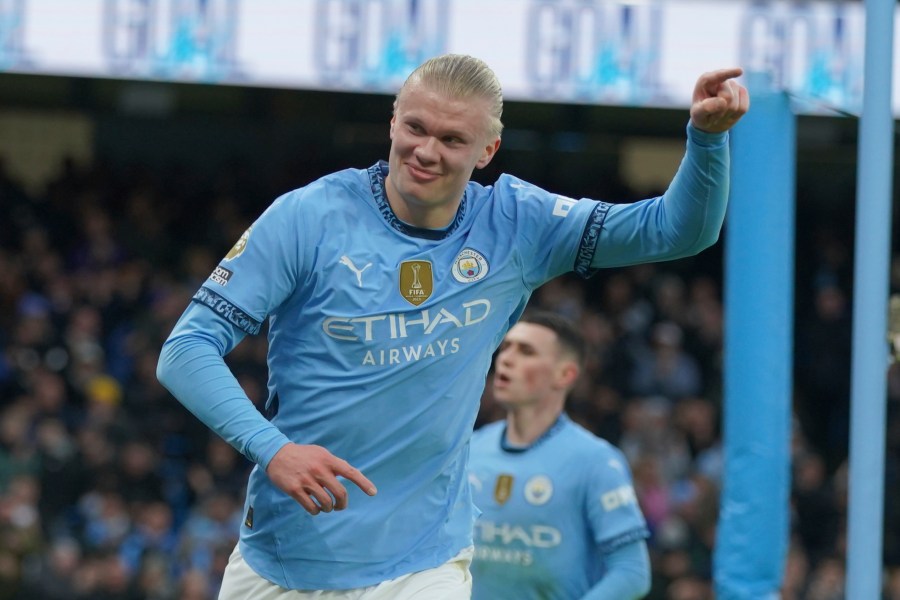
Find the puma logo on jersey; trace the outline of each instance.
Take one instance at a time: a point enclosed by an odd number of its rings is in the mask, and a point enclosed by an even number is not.
[[[355,273],[359,287],[362,287],[362,273],[368,268],[372,266],[371,262],[366,264],[362,269],[357,268],[356,266],[348,256],[344,255],[340,259],[340,263],[346,266]]]

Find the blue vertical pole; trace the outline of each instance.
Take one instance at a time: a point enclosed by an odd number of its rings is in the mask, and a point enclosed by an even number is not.
[[[893,121],[891,102],[895,0],[866,0],[864,91],[863,108],[859,129],[858,164],[856,195],[857,211],[855,245],[851,390],[849,497],[846,598],[879,598],[881,593],[884,477],[886,421],[887,317],[892,213]]]
[[[789,457],[792,390],[795,203],[796,120],[786,95],[772,90],[767,75],[751,72],[746,79],[751,97],[751,109],[733,129],[731,194],[727,217],[725,247],[724,476],[714,561],[714,582],[718,600],[766,600],[780,597],[789,533]]]

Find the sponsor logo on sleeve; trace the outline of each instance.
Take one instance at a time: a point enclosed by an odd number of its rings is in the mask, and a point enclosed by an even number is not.
[[[246,230],[225,256],[224,260],[229,261],[235,259],[243,253],[248,243],[252,227]]]
[[[634,490],[631,485],[624,485],[605,493],[601,497],[601,503],[605,511],[612,511],[624,506],[628,506],[637,502]]]
[[[552,215],[565,218],[569,213],[572,208],[577,202],[577,200],[557,195]]]
[[[232,271],[225,268],[221,266],[217,266],[209,277],[209,281],[210,280],[224,287],[227,285],[233,273]]]

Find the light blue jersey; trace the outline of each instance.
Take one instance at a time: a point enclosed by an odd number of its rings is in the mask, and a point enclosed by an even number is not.
[[[249,565],[262,576],[283,587],[295,589],[341,589],[362,587],[442,564],[472,543],[473,507],[466,472],[468,444],[492,354],[511,325],[518,319],[535,287],[573,269],[586,277],[600,266],[676,258],[698,252],[716,240],[725,212],[728,166],[727,135],[706,135],[689,127],[689,149],[685,163],[664,197],[628,205],[571,199],[547,192],[507,174],[490,187],[469,182],[456,218],[445,231],[422,230],[400,222],[389,207],[384,187],[387,164],[335,173],[278,198],[249,229],[203,284],[163,348],[158,369],[160,380],[196,416],[258,465],[250,477],[239,549]],[[357,468],[379,488],[371,498],[348,482],[349,508],[313,516],[272,484],[263,471],[277,451],[287,442],[320,445]],[[254,409],[221,359],[247,334],[258,334],[268,318],[268,421]]]
[[[583,597],[604,575],[603,555],[648,536],[649,532],[637,503],[627,462],[619,450],[561,415],[556,424],[529,448],[516,450],[503,447],[507,423],[502,421],[487,425],[475,432],[471,442],[470,480],[476,505],[482,512],[475,529],[475,557],[472,567],[474,600],[574,600]]]

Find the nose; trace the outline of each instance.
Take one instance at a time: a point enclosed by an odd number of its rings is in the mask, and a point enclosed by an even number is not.
[[[436,138],[432,136],[429,136],[420,144],[415,148],[415,155],[421,162],[426,163],[436,162],[438,159],[438,155],[437,146],[438,142]]]
[[[505,348],[499,352],[497,356],[497,360],[498,364],[509,365],[512,361],[512,357],[513,359],[512,353],[509,348]]]

